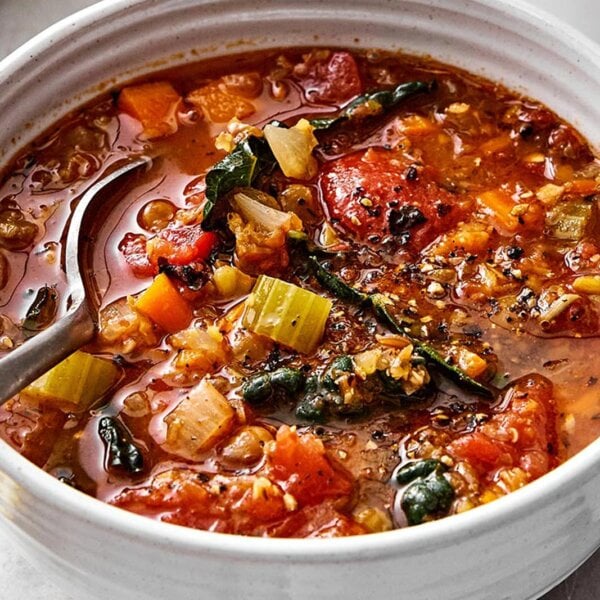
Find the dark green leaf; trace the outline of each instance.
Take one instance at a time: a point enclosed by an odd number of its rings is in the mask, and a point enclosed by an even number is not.
[[[397,482],[403,485],[411,482],[419,477],[423,478],[436,470],[440,470],[445,471],[447,467],[437,459],[424,459],[422,460],[413,461],[404,465],[395,472],[394,476]]]
[[[338,392],[339,390],[338,385],[334,382],[345,373],[354,373],[354,364],[351,357],[347,355],[343,355],[334,359],[329,367],[325,372],[322,378],[322,385],[328,390]]]
[[[321,422],[325,419],[326,405],[326,401],[320,396],[308,395],[298,403],[295,412],[296,416],[300,419],[313,422]]]
[[[270,378],[271,384],[279,387],[285,390],[289,394],[295,394],[302,390],[306,380],[305,376],[300,370],[286,367],[282,367],[271,373]]]
[[[485,398],[491,399],[495,396],[492,391],[466,374],[463,370],[456,366],[448,363],[434,348],[427,344],[418,340],[413,340],[415,351],[426,359],[430,363],[436,367],[440,372],[459,386]]]
[[[308,394],[316,394],[319,389],[319,378],[314,374],[309,376],[306,380],[305,388],[304,391]]]
[[[359,291],[345,283],[338,277],[323,267],[312,254],[308,259],[309,263],[318,282],[335,296],[350,303],[362,305],[370,305],[378,321],[395,333],[406,336],[413,343],[416,352],[423,357],[440,372],[460,386],[469,390],[474,393],[486,398],[493,398],[492,391],[469,376],[457,366],[451,365],[431,346],[413,337],[408,330],[409,324],[403,324],[390,312],[388,299],[383,294],[375,294],[369,295]]]
[[[267,400],[272,396],[273,391],[270,374],[266,373],[253,376],[245,382],[242,388],[243,399],[253,404],[257,404]]]
[[[385,295],[376,293],[369,296],[370,303],[377,320],[393,332],[410,338],[409,329],[412,324],[412,321],[401,322],[392,314],[389,308],[391,306],[390,301]]]
[[[470,377],[458,367],[454,365],[450,365],[433,347],[415,338],[409,334],[407,327],[398,321],[394,315],[389,311],[385,296],[378,294],[374,294],[370,298],[376,316],[379,322],[386,326],[394,332],[409,338],[413,344],[416,352],[426,359],[429,363],[437,368],[440,372],[458,385],[469,390],[474,393],[487,398],[493,398],[493,393],[488,388]]]
[[[276,388],[280,388],[288,394],[293,395],[299,392],[304,388],[305,380],[304,374],[299,370],[286,367],[282,367],[270,373],[263,373],[255,375],[246,381],[242,388],[242,393],[245,400],[252,403],[260,403],[268,400],[273,394]]]
[[[98,432],[104,443],[107,455],[106,462],[107,467],[126,471],[131,474],[137,474],[143,471],[144,465],[144,461],[142,453],[135,445],[128,430],[114,417],[102,417],[99,422],[98,427]]]
[[[401,505],[402,509],[406,514],[409,525],[414,525],[422,523],[427,516],[436,516],[447,513],[455,494],[454,490],[447,480],[440,474],[435,472],[424,478],[412,483],[404,492],[402,496]]]
[[[308,261],[318,282],[326,289],[339,299],[355,304],[363,304],[369,302],[369,296],[359,291],[345,283],[338,277],[329,271],[317,260],[315,256],[309,256]]]
[[[356,98],[351,102],[337,115],[333,117],[325,117],[312,119],[310,122],[313,127],[318,130],[325,130],[344,121],[362,118],[365,114],[369,116],[377,116],[394,107],[404,100],[419,93],[427,93],[431,91],[433,87],[433,83],[416,81],[400,84],[396,88],[389,90],[378,90],[367,93]]]
[[[214,211],[220,199],[237,187],[250,187],[259,175],[271,173],[277,163],[265,139],[251,136],[241,142],[226,156],[212,167],[205,177],[206,191],[205,189],[206,202],[204,206],[202,226],[206,231],[214,228]]]

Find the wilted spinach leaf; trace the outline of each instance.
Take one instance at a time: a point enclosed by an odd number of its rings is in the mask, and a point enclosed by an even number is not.
[[[237,187],[249,187],[261,175],[270,173],[276,165],[276,161],[265,139],[253,136],[249,137],[238,143],[230,153],[212,167],[205,177],[206,191],[205,189],[206,202],[204,206],[202,228],[209,231],[215,227],[214,210],[219,200],[225,195]]]
[[[344,121],[373,116],[377,116],[394,107],[404,100],[419,93],[428,93],[434,88],[435,82],[412,81],[400,84],[391,90],[376,90],[357,97],[344,108],[336,117],[313,118],[310,122],[316,130],[325,130]]]
[[[144,461],[142,453],[134,443],[128,430],[114,417],[105,416],[100,419],[98,426],[98,433],[104,443],[107,455],[106,460],[106,464],[108,468],[121,469],[126,471],[131,474],[137,474],[143,471],[144,465]]]

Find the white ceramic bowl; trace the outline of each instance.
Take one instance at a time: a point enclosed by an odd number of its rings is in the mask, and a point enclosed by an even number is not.
[[[239,598],[254,600],[404,598],[427,600],[522,600],[539,596],[575,569],[600,544],[600,442],[596,442],[558,469],[505,498],[463,514],[413,528],[381,534],[330,540],[259,539],[208,533],[155,522],[111,507],[61,484],[0,442],[0,528],[52,579],[75,597],[132,600]],[[156,68],[209,56],[265,47],[314,44],[389,48],[427,54],[503,82],[542,101],[576,125],[596,145],[600,140],[600,50],[573,30],[544,15],[509,0],[280,0],[106,0],[47,30],[0,63],[1,146],[4,160],[69,109],[99,93],[98,84],[119,82]]]

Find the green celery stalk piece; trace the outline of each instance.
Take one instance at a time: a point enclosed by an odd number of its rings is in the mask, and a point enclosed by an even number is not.
[[[96,357],[81,351],[77,351],[71,355],[24,389],[23,393],[39,401],[54,403],[59,408],[65,406],[71,409],[86,409],[96,400],[102,397],[115,382],[120,370],[110,361]]]
[[[243,326],[253,332],[264,336],[304,354],[309,354],[316,349],[323,335],[326,322],[332,307],[331,300],[287,282],[261,274],[247,301],[242,319]]]

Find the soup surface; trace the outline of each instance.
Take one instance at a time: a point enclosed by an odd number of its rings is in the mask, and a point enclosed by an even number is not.
[[[85,239],[91,250],[82,258],[99,324],[95,339],[0,408],[0,436],[30,460],[65,483],[119,507],[171,523],[220,532],[283,537],[330,537],[382,531],[421,523],[485,504],[536,479],[592,441],[599,433],[600,238],[597,217],[600,165],[580,134],[545,107],[490,82],[433,61],[373,51],[287,49],[236,56],[159,73],[100,98],[66,118],[19,155],[5,171],[0,188],[0,351],[4,354],[52,324],[69,310],[69,294],[61,260],[69,213],[86,188],[137,155],[151,156],[151,166],[111,190]]]

